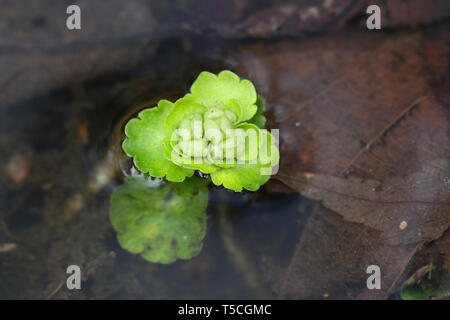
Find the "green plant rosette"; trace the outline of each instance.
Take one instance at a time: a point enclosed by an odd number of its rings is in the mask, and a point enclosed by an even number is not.
[[[244,189],[255,191],[269,180],[273,167],[279,163],[279,152],[274,138],[264,127],[265,123],[263,99],[257,94],[252,82],[240,78],[232,72],[225,70],[216,75],[208,72],[202,72],[193,84],[190,92],[174,103],[164,100],[160,101],[156,107],[140,111],[138,118],[130,119],[125,128],[126,138],[123,144],[123,150],[132,157],[135,165],[141,171],[155,177],[165,178],[169,181],[180,182],[193,175],[196,170],[209,175],[213,183],[238,192]]]

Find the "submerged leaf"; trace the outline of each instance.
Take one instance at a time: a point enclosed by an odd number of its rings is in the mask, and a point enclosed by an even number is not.
[[[148,178],[140,176],[126,178],[124,185],[117,187],[111,197],[111,204],[110,217],[112,225],[118,233],[118,239],[121,246],[133,254],[140,254],[147,261],[168,264],[180,259],[189,259],[195,256],[201,251],[206,230],[206,209],[208,197],[208,191],[206,185],[207,181],[196,177],[191,178],[182,183],[170,183],[157,187],[149,187]]]
[[[443,103],[433,98],[426,64],[433,65],[436,70],[446,70],[445,49],[445,40],[443,36],[449,27],[444,27],[435,38],[419,32],[402,32],[370,39],[357,33],[325,35],[303,44],[292,40],[279,39],[273,47],[258,43],[244,44],[229,57],[237,62],[235,69],[239,74],[250,75],[267,100],[266,108],[272,127],[279,127],[282,158],[278,179],[306,195],[314,188],[305,181],[306,191],[297,182],[291,183],[303,172],[322,174],[348,182],[344,177],[353,177],[367,182],[360,188],[365,188],[375,181],[379,183],[379,187],[366,193],[386,198],[383,187],[392,187],[397,194],[399,203],[371,202],[349,197],[361,186],[355,181],[353,191],[342,185],[328,191],[335,179],[324,180],[316,194],[326,206],[339,206],[338,214],[319,204],[314,205],[314,213],[299,225],[299,240],[288,261],[278,262],[278,256],[268,268],[267,278],[273,279],[273,287],[283,297],[296,298],[321,298],[324,292],[331,297],[350,299],[359,298],[386,298],[397,289],[410,261],[416,262],[427,240],[435,239],[441,235],[449,218],[448,174],[449,144],[449,111]],[[364,272],[367,266],[374,263],[380,266],[383,276],[382,290],[366,290]],[[427,190],[411,178],[423,170],[431,174],[436,188]],[[433,241],[430,246],[438,246],[444,258],[450,256],[448,239]],[[435,159],[446,160],[441,170],[429,168]],[[420,53],[427,47],[433,59],[428,63]],[[339,197],[345,198],[341,204],[332,199]],[[450,266],[450,258],[445,258],[445,266]],[[310,211],[303,210],[298,217],[302,217]],[[440,197],[436,198],[435,190],[440,190]],[[429,31],[428,35],[435,34],[436,30]],[[444,77],[438,83],[445,84]],[[360,224],[348,221],[364,221]]]
[[[403,284],[400,291],[400,296],[402,300],[419,300],[438,299],[442,299],[450,296],[450,287],[444,284],[443,285],[442,272],[436,271],[436,267],[430,264],[422,267],[418,270],[406,281]]]
[[[384,238],[391,244],[408,243],[415,243],[419,241],[428,241],[437,239],[446,231],[450,224],[450,204],[448,200],[450,193],[445,183],[449,170],[449,164],[447,159],[436,159],[435,161],[425,164],[421,171],[403,178],[389,178],[382,182],[356,177],[343,178],[329,175],[296,173],[289,175],[282,175],[281,179],[289,186],[303,195],[316,200],[321,200],[324,206],[340,214],[348,221],[360,223],[379,231],[383,231]]]

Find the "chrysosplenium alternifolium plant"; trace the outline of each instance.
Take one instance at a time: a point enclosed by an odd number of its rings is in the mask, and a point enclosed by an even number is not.
[[[174,103],[162,99],[156,107],[145,109],[127,123],[125,131],[127,137],[123,143],[123,150],[133,158],[135,166],[142,172],[154,177],[163,178],[156,186],[147,175],[134,175],[126,178],[123,185],[116,188],[111,197],[110,217],[121,246],[133,254],[139,254],[148,261],[167,264],[180,259],[190,259],[201,251],[206,230],[206,209],[208,201],[208,180],[192,176],[196,170],[210,176],[213,183],[235,191],[247,190],[254,191],[267,182],[279,160],[279,154],[274,136],[265,129],[265,119],[262,114],[264,106],[262,98],[258,96],[252,83],[239,77],[230,71],[223,71],[217,75],[207,72],[202,72],[192,86],[190,92]]]
[[[130,119],[125,128],[126,138],[123,144],[123,150],[133,158],[135,166],[142,172],[154,177],[164,178],[172,182],[181,182],[193,175],[196,170],[209,175],[213,183],[235,191],[240,191],[244,188],[251,191],[255,191],[268,180],[279,160],[279,153],[274,136],[265,129],[265,119],[263,115],[264,103],[249,80],[241,79],[231,71],[222,71],[217,75],[207,72],[202,72],[193,84],[190,92],[174,103],[162,99],[156,107],[141,111],[137,118]]]

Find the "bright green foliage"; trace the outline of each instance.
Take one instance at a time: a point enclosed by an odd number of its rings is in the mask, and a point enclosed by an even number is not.
[[[201,104],[208,108],[214,108],[218,107],[223,108],[227,106],[232,101],[237,102],[241,107],[243,112],[240,120],[243,121],[251,119],[257,110],[256,101],[257,96],[256,91],[252,83],[248,80],[241,80],[237,75],[230,71],[225,70],[219,73],[218,76],[208,72],[202,72],[194,83],[191,88],[191,96]]]
[[[250,81],[240,78],[230,71],[222,71],[217,75],[207,72],[202,72],[192,86],[190,92],[174,103],[162,99],[155,107],[143,110],[125,126],[126,138],[122,145],[124,152],[132,157],[136,168],[152,177],[165,178],[159,187],[150,187],[148,175],[126,178],[124,184],[115,189],[111,197],[111,207],[110,216],[112,225],[118,233],[118,241],[123,248],[134,254],[139,254],[148,261],[160,263],[171,263],[179,259],[190,259],[200,252],[206,229],[206,209],[208,197],[207,183],[211,181],[192,176],[196,170],[209,175],[213,184],[237,191],[246,190],[255,191],[269,180],[273,168],[279,161],[279,152],[273,136],[265,129],[264,102]]]
[[[442,273],[438,271],[436,267],[432,265],[426,265],[421,268],[412,275],[402,286],[400,292],[400,296],[402,300],[418,300],[441,299],[450,297],[450,287],[442,284],[444,283]]]
[[[279,159],[279,153],[277,147],[272,142],[272,135],[266,130],[261,130],[262,133],[267,135],[266,139],[261,139],[261,144],[258,151],[267,150],[263,153],[269,157],[263,161],[258,160],[257,164],[236,164],[236,166],[229,168],[223,168],[212,173],[211,174],[211,179],[215,185],[222,185],[230,190],[240,191],[244,188],[251,191],[255,191],[259,189],[259,187],[267,182],[270,179],[271,163],[278,163]]]
[[[139,115],[139,119],[131,119],[124,129],[127,137],[123,144],[124,151],[133,158],[137,169],[156,177],[165,177],[168,181],[179,182],[190,176],[197,170],[210,175],[214,184],[223,186],[235,191],[240,191],[244,188],[252,191],[256,190],[270,179],[271,167],[279,162],[279,152],[270,133],[264,129],[265,118],[262,114],[264,109],[263,99],[257,93],[251,81],[241,79],[230,71],[222,71],[217,75],[203,71],[191,87],[191,92],[173,104],[163,100],[154,108],[144,110]]]
[[[111,197],[110,219],[113,226],[118,233],[118,241],[123,248],[134,254],[140,254],[147,261],[168,264],[180,259],[189,259],[195,256],[201,251],[206,230],[206,209],[208,198],[207,180],[196,177],[188,178],[184,183],[167,183],[158,187],[149,187],[149,178],[141,175],[136,177],[127,177],[124,184],[115,189]]]
[[[176,165],[165,158],[163,151],[163,141],[166,136],[164,128],[164,119],[172,108],[173,104],[166,100],[161,100],[156,107],[144,110],[139,113],[137,118],[132,119],[125,125],[125,133],[127,137],[122,145],[124,151],[129,155],[133,156],[134,164],[141,172],[148,173],[154,177],[166,177],[168,181],[179,182],[193,175],[194,170],[184,168]]]
[[[265,128],[266,120],[266,119],[262,113],[263,113],[264,109],[264,102],[263,98],[259,95],[257,97],[256,103],[257,107],[257,111],[253,117],[253,118],[248,121],[250,123],[252,123],[256,125],[260,128]]]

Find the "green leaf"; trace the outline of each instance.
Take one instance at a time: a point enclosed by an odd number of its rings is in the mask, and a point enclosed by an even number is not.
[[[186,97],[177,100],[170,111],[167,115],[164,121],[164,128],[168,134],[172,133],[174,130],[178,128],[182,121],[195,114],[199,114],[202,115],[207,109],[206,107],[198,103],[193,99]]]
[[[256,105],[257,107],[257,111],[253,117],[249,120],[248,119],[248,123],[252,123],[256,125],[260,128],[262,129],[265,128],[266,120],[265,116],[263,115],[264,107],[264,101],[262,97],[258,94],[257,97]]]
[[[191,92],[178,100],[173,104],[165,100],[161,101],[156,108],[144,110],[139,115],[140,119],[131,119],[125,129],[127,137],[123,144],[124,151],[134,158],[134,163],[138,169],[155,177],[164,177],[171,182],[180,182],[193,175],[194,171],[198,170],[205,174],[210,174],[214,183],[236,191],[244,189],[255,191],[270,178],[273,167],[279,160],[279,151],[273,143],[266,144],[247,138],[254,132],[268,133],[269,141],[273,141],[273,137],[264,128],[266,120],[263,115],[264,107],[263,98],[257,94],[252,83],[245,79],[241,79],[231,71],[225,70],[216,75],[206,71],[201,73],[191,87]],[[267,151],[270,156],[263,159]]]
[[[260,131],[268,137],[260,139],[259,156],[256,163],[239,163],[235,166],[231,168],[222,168],[210,174],[213,183],[218,186],[222,185],[226,188],[239,192],[245,189],[252,191],[258,190],[260,186],[265,184],[269,180],[271,172],[271,168],[279,163],[279,149],[275,146],[273,136],[266,130],[263,129]],[[260,153],[265,149],[265,153]],[[265,158],[262,154],[267,155]]]
[[[145,259],[151,262],[167,264],[180,259],[189,259],[195,256],[201,251],[206,230],[206,209],[208,198],[207,180],[194,177],[188,179],[182,183],[169,183],[156,187],[150,187],[148,178],[141,176],[136,177],[127,177],[124,184],[115,189],[111,197],[110,219],[113,226],[118,233],[118,240],[121,247],[134,254],[140,254]]]
[[[178,166],[166,158],[163,148],[166,135],[164,128],[164,120],[172,108],[173,104],[166,100],[161,100],[156,107],[144,110],[139,113],[138,118],[134,118],[129,121],[125,127],[125,133],[127,137],[123,143],[122,147],[126,154],[132,157],[135,165],[141,172],[148,173],[154,177],[166,177],[167,181],[180,182],[193,175],[194,170]]]
[[[417,300],[440,299],[448,298],[450,295],[450,288],[444,279],[446,278],[442,270],[437,270],[436,266],[430,264],[422,267],[418,270],[407,280],[403,284],[400,290],[400,296],[402,300]],[[431,276],[432,272],[434,276]]]
[[[164,152],[167,159],[171,159],[172,162],[182,167],[195,170],[199,170],[206,174],[216,171],[219,168],[213,164],[201,162],[198,159],[197,162],[194,162],[194,159],[182,157],[181,155],[174,150],[170,143],[170,139],[165,139],[164,144]]]
[[[230,100],[234,100],[242,107],[242,112],[241,121],[245,121],[252,118],[257,111],[256,101],[257,99],[256,91],[253,85],[249,80],[241,79],[231,71],[225,70],[216,75],[205,71],[201,73],[191,87],[191,95],[187,96],[194,98],[201,104],[209,108],[226,108],[230,106]]]
[[[211,179],[215,185],[219,186],[222,185],[226,188],[239,192],[244,188],[250,191],[257,191],[261,185],[265,184],[269,179],[271,175],[261,175],[260,171],[262,166],[258,164],[238,164],[231,168],[224,168],[211,173]]]
[[[243,130],[243,136],[246,138],[238,143],[237,150],[238,150],[237,155],[237,159],[244,161],[249,161],[257,158],[259,153],[260,141],[260,131],[259,127],[254,124],[250,123],[243,123],[237,126],[237,130]],[[239,132],[236,132],[236,135],[239,135]]]

